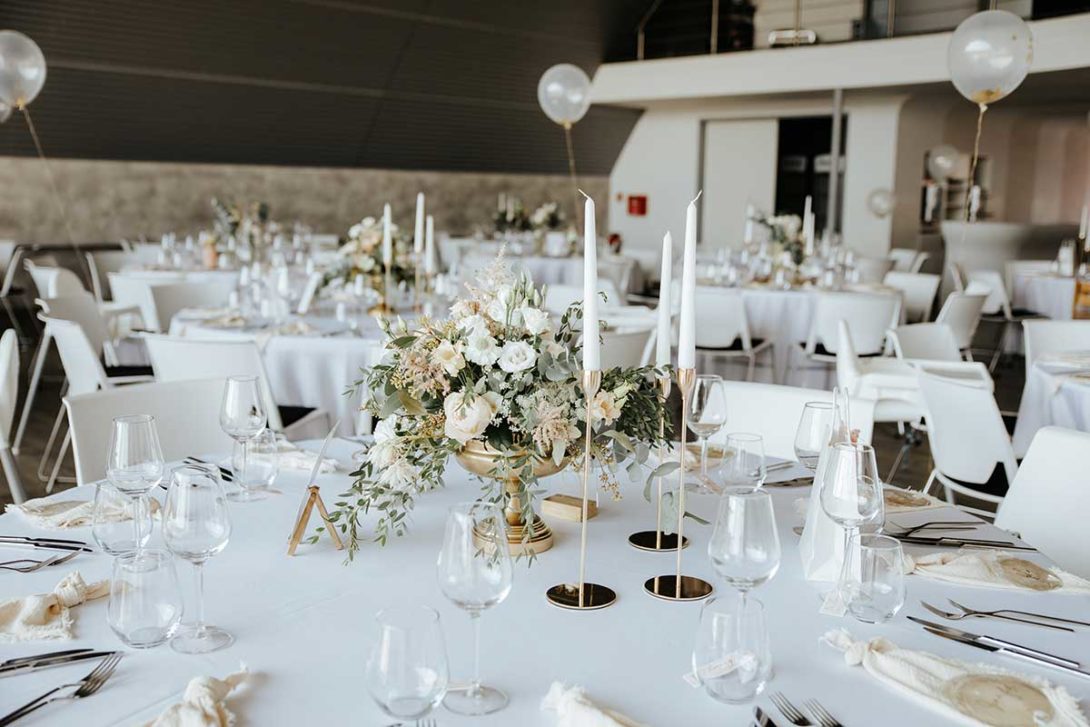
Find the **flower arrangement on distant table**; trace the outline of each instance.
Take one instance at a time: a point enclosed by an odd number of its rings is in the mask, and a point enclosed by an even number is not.
[[[369,216],[349,228],[346,243],[339,248],[337,262],[327,271],[322,287],[337,282],[344,285],[352,284],[357,275],[363,275],[373,289],[381,289],[385,268],[383,262],[383,219]],[[413,280],[414,270],[410,240],[395,223],[390,224],[393,253],[393,263],[391,272],[394,284]]]

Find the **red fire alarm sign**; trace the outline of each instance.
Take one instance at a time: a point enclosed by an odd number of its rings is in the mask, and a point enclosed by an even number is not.
[[[627,198],[627,211],[630,216],[645,216],[647,213],[647,195],[629,195]]]

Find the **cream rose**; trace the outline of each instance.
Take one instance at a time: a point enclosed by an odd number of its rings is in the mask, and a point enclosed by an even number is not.
[[[591,403],[591,415],[593,423],[600,423],[611,424],[620,416],[620,410],[612,393],[605,391],[599,391],[595,396]]]
[[[498,364],[501,369],[509,373],[517,373],[533,367],[536,362],[537,352],[526,342],[515,341],[506,343],[501,350],[499,355]]]
[[[490,397],[476,395],[468,402],[464,392],[457,392],[448,395],[444,401],[444,411],[446,419],[444,432],[446,436],[463,444],[481,435],[491,422],[497,410],[494,400]]]
[[[454,344],[448,341],[442,341],[438,347],[434,350],[432,355],[435,362],[441,366],[448,376],[455,376],[465,365],[465,359],[461,353],[462,347],[462,343]]]

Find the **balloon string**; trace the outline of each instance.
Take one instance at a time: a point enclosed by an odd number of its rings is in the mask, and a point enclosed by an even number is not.
[[[975,186],[975,175],[979,159],[979,150],[982,131],[982,126],[984,115],[987,109],[987,104],[979,104],[979,109],[973,151],[966,192],[965,203],[965,221],[967,224],[970,220],[970,203],[972,196],[972,191]]]
[[[67,216],[65,212],[65,208],[48,160],[46,157],[28,107],[24,104],[20,107],[25,119],[38,155],[44,168],[57,210],[66,230],[69,244],[75,249],[74,236]],[[76,250],[78,258],[78,250]]]
[[[565,123],[563,126],[565,136],[569,174],[572,185],[574,205],[573,212],[573,219],[578,226],[579,216],[579,196],[580,192],[577,179],[575,156],[570,123]]]

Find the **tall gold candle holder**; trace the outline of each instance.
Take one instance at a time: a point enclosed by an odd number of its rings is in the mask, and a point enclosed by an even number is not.
[[[710,595],[713,589],[711,584],[697,577],[682,575],[682,551],[684,547],[684,536],[683,531],[685,511],[685,471],[686,439],[689,411],[689,400],[694,388],[696,377],[695,368],[679,368],[677,372],[678,384],[682,399],[682,416],[680,440],[678,490],[678,520],[676,533],[679,541],[675,546],[676,556],[676,573],[667,575],[657,576],[647,580],[644,585],[646,591],[653,596],[671,601],[694,601],[703,599]]]
[[[588,522],[588,495],[590,476],[590,462],[592,431],[591,424],[591,403],[600,386],[602,374],[601,370],[584,370],[582,376],[582,385],[586,400],[586,427],[583,472],[582,478],[583,482],[579,578],[577,584],[564,583],[549,588],[546,594],[547,600],[555,606],[572,610],[594,610],[608,607],[616,601],[616,593],[606,586],[585,582],[585,572]]]
[[[395,311],[391,301],[392,279],[392,264],[385,266],[383,277],[383,293],[382,300],[378,305],[371,309],[372,314],[376,314],[381,316],[392,315]]]
[[[414,268],[415,272],[414,291],[413,297],[414,301],[414,311],[420,314],[423,310],[424,292],[422,288],[422,275],[423,253],[416,255]]]
[[[662,551],[672,551],[678,549],[678,533],[670,534],[664,533],[662,527],[662,515],[663,477],[659,477],[657,484],[656,517],[656,529],[641,531],[631,534],[628,539],[630,545],[641,550],[657,552]],[[660,441],[665,439],[665,405],[669,398],[671,391],[671,380],[668,373],[657,377],[664,405],[659,428]],[[659,445],[659,461],[660,465],[666,461],[668,449],[664,443]],[[685,548],[690,542],[682,535],[680,547]]]

